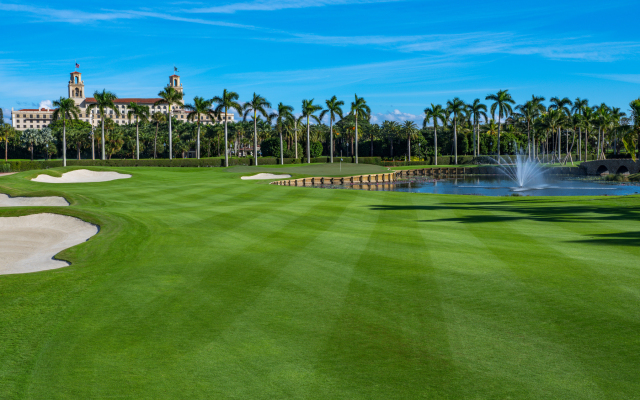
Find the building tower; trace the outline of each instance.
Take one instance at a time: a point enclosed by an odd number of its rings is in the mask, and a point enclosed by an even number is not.
[[[81,79],[81,73],[76,71],[69,74],[71,75],[70,80],[68,84],[68,97],[73,99],[75,101],[76,105],[80,105],[85,99],[84,87],[84,83]]]
[[[169,77],[170,79],[169,87],[172,87],[177,91],[181,93],[183,93],[183,90],[182,85],[180,81],[180,76],[174,74]]]

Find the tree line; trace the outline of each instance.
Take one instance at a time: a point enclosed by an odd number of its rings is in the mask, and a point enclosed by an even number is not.
[[[421,127],[414,121],[384,121],[378,124],[371,122],[371,111],[364,98],[356,96],[349,106],[334,96],[320,105],[313,99],[304,99],[297,117],[292,106],[280,103],[275,106],[255,92],[251,99],[241,104],[237,93],[224,89],[221,95],[208,99],[196,96],[190,104],[183,104],[183,94],[170,86],[161,91],[156,105],[169,105],[168,115],[158,112],[152,114],[148,106],[130,103],[127,112],[129,124],[119,125],[109,118],[101,118],[98,133],[90,124],[79,119],[80,110],[72,99],[64,98],[54,101],[55,110],[51,127],[18,132],[0,120],[0,140],[4,143],[6,160],[10,146],[15,157],[41,155],[45,158],[61,156],[66,166],[67,150],[73,151],[77,159],[90,156],[95,159],[97,148],[101,158],[173,158],[176,154],[185,158],[192,151],[196,157],[224,157],[226,166],[230,156],[236,156],[248,148],[257,166],[259,155],[283,158],[304,158],[308,161],[325,154],[332,163],[337,155],[357,158],[363,155],[419,161],[431,155],[437,165],[437,155],[452,155],[457,165],[459,155],[508,155],[523,152],[533,159],[548,162],[564,162],[587,159],[590,154],[600,159],[608,153],[618,155],[624,150],[636,159],[640,134],[640,99],[632,101],[627,112],[603,103],[591,106],[587,99],[550,98],[545,106],[545,97],[535,96],[521,104],[517,104],[506,89],[485,97],[486,105],[479,98],[467,104],[457,96],[443,105],[433,104],[425,108]],[[103,116],[108,109],[120,117],[120,110],[115,106],[116,95],[103,89],[94,93],[95,103],[88,106]],[[183,107],[188,113],[186,122],[175,119],[171,113],[174,107]],[[229,123],[226,116],[235,110],[243,120]],[[204,116],[222,122],[214,125],[202,124]]]

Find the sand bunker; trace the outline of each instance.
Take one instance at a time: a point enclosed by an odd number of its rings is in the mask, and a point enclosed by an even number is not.
[[[82,169],[76,170],[65,173],[60,177],[55,177],[48,175],[42,174],[31,180],[31,181],[49,183],[80,183],[101,182],[131,178],[131,175],[108,171],[93,171]]]
[[[0,207],[12,207],[35,206],[69,206],[69,203],[62,197],[53,196],[47,197],[11,197],[5,194],[0,194]]]
[[[68,262],[51,259],[58,253],[63,250],[77,245],[86,241],[98,232],[98,227],[77,218],[55,214],[43,213],[26,216],[16,217],[0,217],[0,274],[12,274],[33,272],[54,269],[69,266]]]
[[[278,175],[267,173],[259,173],[259,174],[251,176],[244,176],[240,178],[243,180],[253,180],[257,179],[257,180],[278,179],[282,179],[291,178],[291,175],[286,174]]]

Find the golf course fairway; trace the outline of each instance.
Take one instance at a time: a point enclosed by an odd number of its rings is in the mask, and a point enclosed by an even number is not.
[[[70,215],[100,226],[100,232],[88,241],[59,253],[57,258],[71,262],[69,267],[28,274],[0,275],[0,399],[606,399],[638,399],[640,387],[640,197],[497,198],[284,187],[261,181],[243,181],[239,177],[260,172],[310,175],[305,167],[282,168],[117,168],[132,178],[101,183],[49,184],[29,180],[48,171],[32,171],[0,177],[0,193],[15,195],[64,196],[71,206],[0,208],[0,217],[45,213]],[[57,177],[72,168],[52,170]],[[384,169],[370,165],[371,173]]]

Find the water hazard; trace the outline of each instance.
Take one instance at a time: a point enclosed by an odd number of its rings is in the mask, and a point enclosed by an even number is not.
[[[390,183],[355,184],[348,186],[331,186],[337,188],[379,191],[390,191],[420,193],[494,196],[596,196],[603,195],[612,196],[640,194],[640,185],[632,182],[610,182],[594,179],[559,178],[549,177],[531,182],[525,187],[518,187],[513,180],[505,176],[467,176],[448,179],[430,179],[426,178]]]

